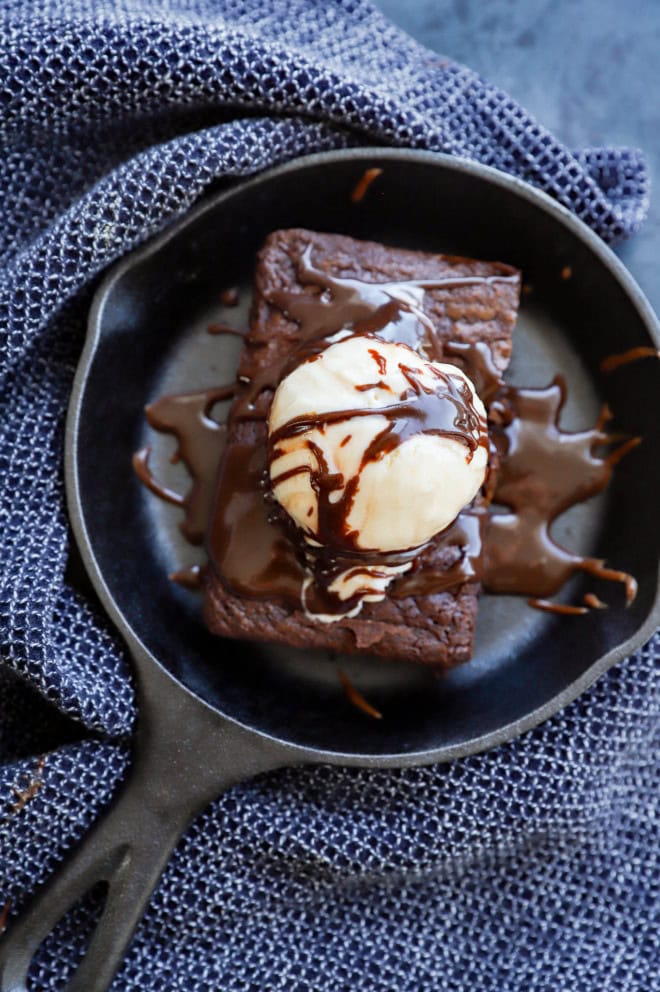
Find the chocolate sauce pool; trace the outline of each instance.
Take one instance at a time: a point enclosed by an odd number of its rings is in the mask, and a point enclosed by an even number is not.
[[[395,580],[387,594],[398,598],[437,594],[469,582],[481,582],[488,592],[525,594],[538,609],[577,614],[605,605],[591,593],[585,595],[585,606],[573,607],[547,602],[576,571],[624,584],[627,603],[635,597],[636,583],[632,576],[605,567],[601,560],[577,555],[557,544],[551,536],[551,524],[565,510],[605,489],[616,463],[639,439],[629,439],[606,455],[602,450],[617,438],[606,432],[604,414],[593,429],[570,434],[558,426],[566,386],[559,376],[545,389],[525,389],[504,384],[487,345],[438,341],[434,325],[422,309],[423,289],[516,280],[503,265],[501,275],[376,284],[332,277],[311,266],[309,247],[297,264],[299,282],[311,290],[300,293],[278,291],[269,301],[297,323],[288,356],[274,361],[254,379],[199,393],[163,397],[146,410],[151,426],[174,435],[179,443],[173,460],[183,459],[193,482],[185,498],[163,489],[148,469],[148,448],[138,452],[133,460],[138,477],[156,494],[183,507],[182,533],[197,544],[207,532],[211,561],[229,590],[241,596],[283,600],[300,609],[303,580],[311,571],[315,578],[313,612],[347,613],[369,589],[370,572],[379,565],[413,561],[409,572]],[[269,495],[266,483],[268,440],[262,393],[273,390],[290,369],[321,351],[336,333],[348,329],[349,333],[374,335],[374,361],[378,374],[384,374],[377,339],[407,344],[431,360],[455,361],[468,372],[488,410],[491,442],[497,469],[482,495],[426,547],[389,555],[359,552],[346,525],[352,496],[349,485],[336,505],[322,498],[321,531],[328,544],[313,553]],[[465,398],[457,384],[443,383],[446,393],[440,425],[429,427],[431,409],[412,377],[409,398],[378,411],[389,417],[366,460],[426,428],[461,438],[470,454],[474,449],[474,423],[468,431]],[[365,585],[350,600],[340,601],[326,590],[333,576],[350,569],[365,571]],[[315,425],[319,418],[305,417],[287,424],[270,439],[270,457],[284,438]],[[215,422],[210,414],[216,402],[235,396],[227,426]],[[318,491],[328,496],[340,482],[325,473],[319,461]],[[323,423],[363,415],[363,408],[322,415]],[[240,443],[244,423],[251,423],[250,443]],[[373,388],[379,383],[364,383],[357,390]]]
[[[186,512],[180,527],[185,537],[193,544],[201,544],[207,531],[213,502],[218,465],[226,446],[227,426],[212,419],[210,415],[213,406],[222,401],[233,398],[237,392],[234,384],[199,392],[161,397],[145,409],[147,420],[157,430],[173,434],[179,442],[171,459],[172,463],[183,462],[191,478],[191,487],[185,496],[174,493],[161,485],[154,477],[149,467],[150,448],[144,447],[133,456],[133,466],[140,480],[153,492],[165,500],[181,507]]]

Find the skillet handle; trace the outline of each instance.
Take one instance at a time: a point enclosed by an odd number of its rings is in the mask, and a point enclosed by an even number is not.
[[[91,938],[86,955],[66,988],[70,992],[99,992],[108,988],[168,859],[186,823],[175,816],[158,815],[145,801],[140,810],[131,780],[125,787],[115,804],[92,828],[72,855],[40,891],[25,913],[10,928],[0,947],[0,987],[3,992],[25,992],[29,966],[40,944],[71,907],[98,881],[108,882],[107,898],[101,917]]]
[[[27,992],[27,973],[36,950],[61,918],[96,882],[107,881],[108,889],[105,905],[84,957],[65,988],[66,992],[107,992],[176,843],[193,817],[227,788],[248,777],[292,762],[292,755],[264,744],[257,736],[217,716],[205,715],[198,701],[186,715],[187,705],[172,705],[171,687],[165,732],[162,716],[158,727],[143,727],[138,735],[133,768],[112,805],[104,812],[68,859],[46,883],[0,941],[0,992]],[[179,704],[186,691],[179,689]],[[181,734],[182,726],[192,732]],[[184,722],[187,714],[193,724]]]

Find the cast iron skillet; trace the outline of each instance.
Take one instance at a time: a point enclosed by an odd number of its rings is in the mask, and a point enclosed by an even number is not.
[[[586,227],[544,194],[489,168],[436,154],[388,150],[357,150],[319,155],[293,162],[207,200],[159,238],[127,257],[109,274],[96,294],[67,424],[66,470],[71,523],[92,583],[133,655],[140,710],[131,774],[113,804],[9,932],[0,957],[1,989],[22,991],[33,952],[62,915],[99,879],[110,883],[105,909],[69,990],[99,992],[109,986],[175,843],[191,819],[223,790],[245,778],[283,765],[313,763],[391,767],[446,761],[496,746],[548,718],[652,634],[658,618],[658,362],[638,362],[606,377],[596,372],[602,356],[641,344],[660,344],[658,325],[644,297],[614,255]],[[341,666],[386,716],[380,723],[349,707],[336,679],[337,660],[328,656],[212,638],[201,624],[198,597],[168,581],[168,572],[195,557],[176,529],[180,513],[143,490],[131,473],[131,453],[147,439],[153,444],[155,471],[176,486],[183,481],[166,461],[173,443],[144,427],[143,404],[166,391],[199,389],[232,379],[237,341],[206,335],[208,321],[244,318],[235,311],[223,313],[218,296],[223,287],[240,284],[246,301],[256,250],[268,231],[296,224],[400,245],[498,259],[520,266],[534,291],[523,299],[510,378],[519,384],[544,385],[561,369],[569,382],[568,427],[592,425],[602,398],[616,411],[615,428],[644,436],[644,444],[623,461],[606,496],[566,515],[558,529],[572,548],[596,553],[638,577],[640,595],[627,611],[616,588],[599,589],[614,608],[574,619],[533,612],[521,599],[483,597],[474,661],[440,679],[409,665],[363,659],[341,660]],[[384,169],[361,203],[353,204],[349,194],[366,167]],[[576,581],[572,596],[592,586],[585,578]]]

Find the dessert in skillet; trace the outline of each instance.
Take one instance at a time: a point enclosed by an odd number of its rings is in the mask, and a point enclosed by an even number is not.
[[[629,601],[636,593],[633,578],[561,548],[550,536],[550,523],[569,506],[605,487],[616,461],[637,441],[632,439],[604,458],[594,450],[608,443],[604,416],[593,430],[569,435],[557,426],[565,391],[558,378],[545,390],[516,389],[503,383],[520,293],[520,273],[508,265],[408,250],[303,230],[274,231],[259,254],[251,316],[235,385],[205,393],[163,398],[147,410],[151,425],[175,433],[195,483],[184,501],[184,532],[198,540],[206,526],[205,619],[215,634],[398,658],[447,668],[471,657],[479,588],[530,595],[534,605],[563,612],[585,612],[601,601],[569,607],[547,601],[577,569],[624,584]],[[215,401],[234,396],[225,429],[209,417]],[[135,456],[139,475],[158,492],[144,451]]]
[[[462,531],[479,531],[478,512],[488,456],[488,440],[484,406],[461,368],[463,358],[445,355],[445,344],[454,339],[467,345],[485,340],[503,369],[508,361],[519,293],[520,273],[508,266],[392,248],[336,235],[290,230],[271,234],[258,257],[250,329],[238,370],[240,386],[229,419],[227,449],[219,472],[216,503],[208,541],[209,565],[205,616],[211,631],[229,636],[241,635],[345,652],[357,651],[447,666],[471,656],[479,586]],[[406,596],[404,580],[423,567],[435,573],[437,588],[419,597]],[[449,532],[448,528],[476,495],[475,513]]]

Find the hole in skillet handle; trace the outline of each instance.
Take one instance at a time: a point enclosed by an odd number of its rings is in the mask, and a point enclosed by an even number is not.
[[[65,985],[75,972],[88,949],[89,943],[104,910],[109,890],[108,881],[101,881],[94,884],[64,915],[38,947],[30,964],[27,976],[27,989],[36,991],[56,982],[58,987]],[[70,950],[70,956],[66,963],[66,970],[61,972],[55,970],[61,967],[62,961],[57,948],[63,946]]]
[[[191,814],[188,804],[173,804],[166,815],[145,797],[142,777],[133,773],[109,810],[105,811],[55,873],[38,891],[27,908],[10,926],[0,942],[0,989],[4,992],[25,992],[40,967],[35,958],[43,944],[45,953],[59,931],[67,930],[67,922],[84,897],[99,885],[105,890],[105,898],[92,931],[82,960],[67,969],[69,979],[63,987],[69,992],[105,992],[122,961],[159,878]]]

